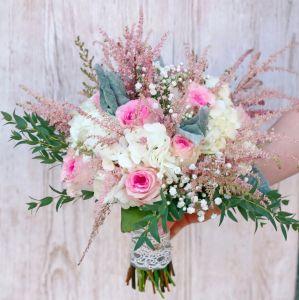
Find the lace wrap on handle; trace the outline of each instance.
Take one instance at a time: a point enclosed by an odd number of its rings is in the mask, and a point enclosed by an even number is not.
[[[169,232],[167,233],[160,234],[160,244],[153,238],[149,234],[149,238],[155,248],[154,250],[152,249],[145,243],[139,248],[137,250],[133,250],[138,239],[143,232],[143,229],[139,229],[132,232],[131,258],[131,265],[136,268],[143,270],[160,270],[165,268],[171,261],[171,249],[170,236]]]

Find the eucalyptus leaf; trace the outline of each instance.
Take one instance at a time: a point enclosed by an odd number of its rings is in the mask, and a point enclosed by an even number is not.
[[[12,130],[11,139],[17,141],[14,147],[24,144],[31,146],[31,150],[32,154],[39,154],[32,158],[41,160],[41,163],[51,164],[56,162],[60,162],[63,160],[63,156],[66,154],[66,150],[68,146],[64,133],[58,132],[54,127],[50,125],[48,121],[33,113],[29,114],[30,113],[25,112],[23,116],[19,116],[14,111],[12,115],[13,116],[12,121],[6,123],[5,125],[9,124],[14,126],[17,130]],[[10,114],[3,112],[2,113],[7,119]]]
[[[8,113],[3,111],[1,113],[5,121],[9,121],[8,122],[12,120],[12,116]]]
[[[14,113],[14,118],[16,122],[16,127],[19,129],[25,129],[27,126],[27,124],[25,120],[19,116],[15,114]]]
[[[41,207],[46,206],[52,203],[54,199],[52,198],[54,197],[46,197],[40,200],[40,204],[39,206]]]

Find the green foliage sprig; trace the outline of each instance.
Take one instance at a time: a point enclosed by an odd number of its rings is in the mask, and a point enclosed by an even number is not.
[[[237,210],[246,221],[251,220],[255,222],[255,232],[259,227],[263,227],[268,221],[272,224],[276,231],[278,230],[278,225],[279,225],[285,239],[287,239],[287,231],[291,228],[296,231],[299,231],[299,220],[295,219],[294,214],[287,212],[283,210],[283,206],[288,205],[289,201],[283,198],[281,194],[276,190],[270,190],[266,195],[267,199],[269,200],[267,204],[263,204],[262,199],[256,200],[251,193],[246,194],[241,196],[234,196],[222,202],[220,206],[221,212],[220,221],[219,225],[221,225],[223,221],[225,216],[229,217],[232,221],[237,222],[236,214]],[[254,193],[254,187],[252,191]]]
[[[255,222],[255,231],[269,222],[273,225],[276,231],[280,228],[285,239],[287,239],[287,233],[290,228],[299,232],[299,220],[295,219],[295,215],[283,210],[284,206],[288,205],[289,201],[283,198],[281,194],[276,190],[271,190],[259,199],[256,198],[255,192],[258,186],[257,180],[250,192],[240,196],[236,195],[229,198],[225,198],[216,191],[214,197],[220,197],[224,200],[219,206],[221,211],[219,227],[226,216],[233,221],[238,223],[237,212],[247,221],[251,221]],[[167,225],[167,221],[173,222],[182,219],[185,213],[184,209],[177,207],[178,200],[174,199],[168,194],[161,193],[161,200],[149,205],[144,205],[140,207],[134,207],[122,210],[121,223],[123,233],[141,229],[143,230],[135,245],[135,251],[145,243],[150,248],[154,249],[154,246],[149,237],[151,235],[159,244],[160,238],[158,228],[160,222],[165,233],[168,231]],[[192,200],[185,198],[186,207],[190,204]]]
[[[20,116],[15,113],[11,114],[4,112],[0,112],[6,122],[5,125],[11,125],[15,126],[16,130],[12,130],[11,133],[10,139],[16,142],[15,147],[24,144],[31,146],[31,151],[34,156],[33,159],[37,159],[41,161],[41,163],[48,164],[52,164],[58,162],[62,162],[68,146],[65,135],[56,131],[54,127],[49,124],[49,122],[34,113],[30,114],[25,112],[23,116]]]
[[[79,199],[86,200],[90,199],[94,196],[94,192],[90,191],[82,190],[80,195],[77,197],[72,197],[68,195],[67,196],[67,191],[64,189],[63,191],[59,191],[50,186],[51,190],[57,194],[57,196],[48,196],[41,199],[35,199],[31,197],[30,197],[33,201],[27,203],[28,207],[28,210],[36,210],[36,212],[42,207],[48,206],[49,205],[53,203],[55,199],[57,200],[56,205],[56,211],[58,211],[64,204],[72,202]]]
[[[184,213],[183,209],[178,209],[173,199],[168,199],[171,195],[165,195],[161,191],[161,200],[154,203],[150,205],[144,205],[140,207],[134,207],[127,209],[122,209],[122,223],[121,221],[122,232],[128,232],[139,229],[144,229],[144,230],[138,239],[135,245],[135,251],[139,248],[145,243],[150,248],[154,249],[154,246],[150,240],[149,235],[150,235],[160,244],[159,226],[158,228],[160,222],[165,233],[168,232],[167,221],[172,221],[179,220],[183,217]]]
[[[84,87],[82,93],[89,98],[93,95],[99,84],[97,78],[93,64],[94,56],[90,57],[89,55],[89,51],[85,46],[84,41],[83,43],[78,35],[75,41],[75,45],[79,48],[79,52],[80,60],[81,58],[83,64],[81,68],[80,67],[81,70],[93,84],[88,83],[84,82],[82,83]]]

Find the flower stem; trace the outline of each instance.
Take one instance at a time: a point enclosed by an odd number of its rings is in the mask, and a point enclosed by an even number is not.
[[[175,276],[172,263],[171,261],[164,269],[158,270],[144,270],[140,269],[130,266],[127,273],[126,282],[128,286],[131,280],[132,289],[135,289],[137,286],[138,291],[143,292],[145,291],[146,282],[149,281],[152,283],[154,293],[157,291],[163,300],[165,291],[170,291],[170,284],[175,285],[173,280],[173,276]],[[137,283],[136,281],[137,278]]]

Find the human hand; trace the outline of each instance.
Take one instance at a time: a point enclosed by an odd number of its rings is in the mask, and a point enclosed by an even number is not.
[[[198,218],[197,214],[187,214],[187,213],[183,216],[182,220],[173,222],[169,222],[168,225],[170,231],[170,235],[172,239],[179,231],[180,231],[186,226],[194,223],[198,223]],[[205,221],[207,221],[211,219],[212,214],[220,215],[221,211],[218,207],[215,206],[214,208],[210,208],[209,210],[205,212]]]
[[[279,157],[282,163],[282,168],[278,168],[276,163],[272,160],[259,159],[255,164],[261,171],[271,185],[272,185],[298,172],[298,163],[293,159],[295,158],[299,161],[299,138],[298,123],[299,119],[298,115],[298,111],[287,111],[272,128],[276,134],[286,137],[288,137],[275,140],[270,144],[263,145],[264,150],[276,153]],[[182,220],[169,223],[170,235],[173,237],[186,226],[198,222],[198,218],[196,214],[185,214]],[[212,213],[219,215],[221,212],[217,206],[208,210],[205,214],[205,221],[210,220]]]

